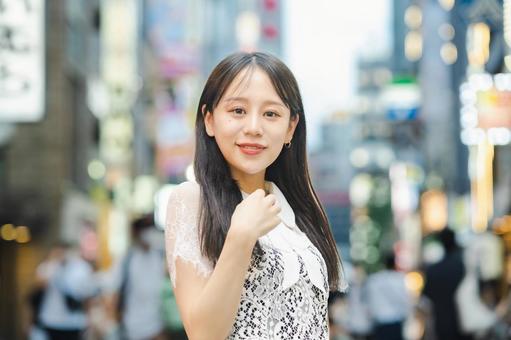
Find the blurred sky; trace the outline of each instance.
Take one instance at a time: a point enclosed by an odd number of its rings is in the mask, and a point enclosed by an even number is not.
[[[304,103],[308,127],[309,147],[311,151],[320,145],[319,125],[323,117],[339,110],[350,110],[354,105],[356,86],[356,60],[363,55],[368,58],[377,59],[390,55],[392,42],[392,5],[390,0],[314,0],[286,0],[283,4],[283,58],[295,75],[300,86]]]

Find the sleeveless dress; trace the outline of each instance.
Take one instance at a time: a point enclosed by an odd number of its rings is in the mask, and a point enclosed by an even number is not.
[[[236,319],[227,339],[325,339],[329,338],[327,302],[329,291],[327,268],[321,254],[304,233],[296,226],[294,213],[281,191],[274,183],[268,182],[281,207],[280,217],[282,221],[277,227],[259,239],[262,250],[262,255],[253,256],[246,275]],[[213,270],[213,264],[201,254],[197,223],[198,205],[198,183],[185,182],[172,192],[169,202],[165,238],[169,271],[173,284],[176,284],[175,262],[177,257],[194,265],[198,273],[207,277]],[[341,271],[340,286],[336,288],[343,291],[348,287]],[[248,195],[242,192],[243,199]]]

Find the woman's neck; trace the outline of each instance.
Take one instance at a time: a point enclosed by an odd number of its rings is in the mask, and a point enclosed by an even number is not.
[[[264,173],[261,174],[245,176],[241,175],[233,176],[237,182],[240,188],[240,190],[248,194],[250,194],[258,189],[262,189],[267,191],[265,184]]]

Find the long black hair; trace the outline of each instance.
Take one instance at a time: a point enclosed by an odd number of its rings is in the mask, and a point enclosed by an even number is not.
[[[297,226],[304,232],[321,253],[327,265],[329,284],[332,290],[338,287],[340,272],[340,260],[326,215],[312,186],[308,169],[306,151],[306,127],[302,100],[296,80],[287,66],[276,57],[263,53],[235,53],[222,60],[213,70],[206,83],[198,105],[196,121],[196,146],[194,164],[196,179],[201,189],[200,199],[199,226],[202,253],[214,263],[218,260],[230,225],[231,217],[236,207],[242,200],[241,192],[236,182],[232,177],[229,167],[214,138],[207,135],[204,120],[205,112],[212,113],[233,80],[242,70],[258,68],[268,75],[278,95],[290,110],[292,119],[299,115],[299,120],[293,135],[293,142],[290,148],[283,148],[277,159],[266,169],[265,180],[274,182],[282,192],[295,213]],[[256,251],[260,249],[256,244]]]

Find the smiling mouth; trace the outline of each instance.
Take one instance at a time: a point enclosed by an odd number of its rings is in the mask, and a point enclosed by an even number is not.
[[[266,147],[263,146],[258,144],[237,144],[237,145],[243,153],[251,155],[257,154],[263,151]]]
[[[262,147],[252,146],[248,146],[240,145],[241,148],[253,150],[261,150],[265,148]]]

